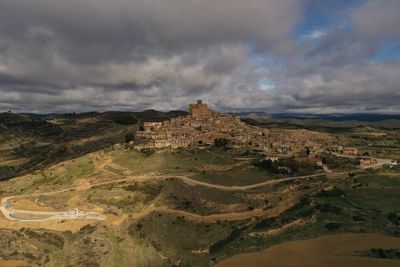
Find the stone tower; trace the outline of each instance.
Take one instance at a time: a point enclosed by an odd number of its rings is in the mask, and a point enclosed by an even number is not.
[[[203,100],[197,100],[197,103],[195,104],[190,104],[189,107],[189,112],[192,117],[192,118],[205,119],[212,118],[213,116],[213,111],[209,108],[207,104],[203,104],[202,101]]]

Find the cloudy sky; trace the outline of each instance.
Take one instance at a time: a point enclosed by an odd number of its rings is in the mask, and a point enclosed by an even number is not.
[[[0,0],[0,110],[27,111],[44,113],[98,110],[141,110],[151,108],[162,110],[184,109],[186,104],[201,98],[219,111],[237,111],[260,110],[270,112],[301,112],[306,113],[365,112],[400,113],[400,0],[394,0],[140,0]]]

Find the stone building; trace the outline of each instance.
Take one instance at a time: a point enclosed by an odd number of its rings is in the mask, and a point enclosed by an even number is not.
[[[352,155],[354,156],[358,155],[358,149],[354,147],[344,147],[343,152],[343,154],[348,155]]]
[[[189,115],[172,118],[168,121],[160,122],[144,122],[144,131],[139,131],[135,134],[144,141],[141,147],[156,148],[170,148],[175,149],[189,147],[197,147],[201,148],[214,145],[217,138],[223,138],[229,141],[229,145],[234,148],[259,151],[270,157],[289,157],[301,154],[307,147],[309,153],[308,157],[314,157],[327,149],[316,141],[310,141],[308,135],[294,133],[290,134],[284,131],[276,131],[270,132],[269,129],[247,125],[237,116],[215,112],[200,100],[197,103],[189,105]]]
[[[210,108],[209,109],[207,104],[202,103],[202,100],[197,100],[197,103],[195,104],[190,104],[189,107],[189,112],[192,118],[197,119],[203,119],[212,118],[214,113]]]
[[[216,138],[224,138],[228,140],[233,147],[243,148],[244,147],[263,150],[269,148],[268,139],[269,130],[261,128],[249,126],[242,122],[240,117],[227,114],[222,114],[214,111],[200,100],[195,104],[189,104],[189,115],[177,117],[165,122],[144,122],[144,131],[137,132],[137,136],[145,139],[147,147],[158,148],[165,148],[196,147],[213,146]]]

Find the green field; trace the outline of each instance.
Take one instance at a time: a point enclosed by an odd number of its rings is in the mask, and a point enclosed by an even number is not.
[[[193,149],[193,150],[182,149],[182,150],[171,151],[171,150],[158,151],[149,155],[131,150],[124,152],[115,159],[114,162],[119,165],[129,169],[132,173],[136,174],[153,172],[182,173],[200,171],[206,166],[210,164],[215,165],[230,165],[236,162],[234,158],[230,155],[217,150],[214,151]]]
[[[213,184],[228,185],[230,186],[235,185],[246,185],[258,183],[273,179],[273,175],[270,174],[251,166],[247,163],[246,165],[238,167],[225,171],[205,171],[202,173],[194,176],[191,178],[201,181]]]

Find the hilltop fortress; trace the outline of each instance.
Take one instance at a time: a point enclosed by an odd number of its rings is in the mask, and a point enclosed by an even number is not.
[[[208,105],[198,99],[197,103],[189,105],[189,115],[174,118],[169,121],[159,122],[144,122],[144,131],[138,131],[137,136],[146,139],[144,147],[155,148],[170,148],[174,149],[182,147],[201,147],[214,145],[216,139],[226,139],[233,147],[258,149],[262,150],[267,149],[268,143],[269,130],[257,127],[249,126],[240,120],[240,117],[216,112],[209,108]]]
[[[316,158],[321,152],[331,151],[335,152],[335,146],[332,146],[337,142],[327,134],[315,133],[305,130],[295,130],[275,129],[271,132],[269,129],[248,125],[237,116],[217,112],[209,108],[208,105],[198,99],[197,103],[189,105],[189,115],[172,118],[171,120],[162,122],[143,122],[143,131],[137,131],[136,136],[142,140],[141,144],[134,147],[138,149],[145,148],[169,148],[174,149],[192,147],[202,148],[215,145],[218,139],[228,143],[230,147],[261,152],[272,160],[276,160],[280,157],[288,157],[298,155],[305,157]],[[342,154],[357,155],[359,152],[351,150],[351,153],[344,149]]]

